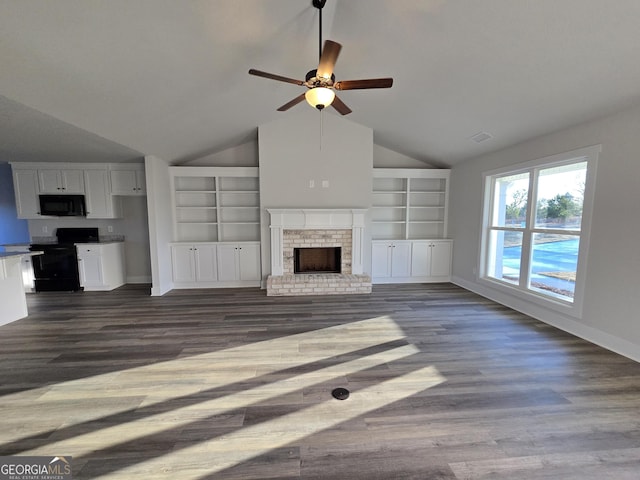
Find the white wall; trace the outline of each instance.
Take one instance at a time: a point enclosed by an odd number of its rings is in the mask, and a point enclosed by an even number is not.
[[[151,256],[151,267],[152,281],[151,296],[161,296],[173,288],[170,243],[172,239],[172,231],[171,198],[169,191],[170,180],[168,163],[154,156],[145,156],[145,163],[147,194],[149,241]]]
[[[415,159],[394,151],[378,145],[373,144],[373,164],[374,168],[437,168],[432,165]]]
[[[245,167],[252,167],[259,166],[259,156],[257,136],[256,139],[228,149],[180,164],[187,166],[216,166],[223,167],[227,166],[234,167],[240,166]],[[386,148],[379,145],[373,144],[373,168],[437,168],[432,165]]]
[[[640,269],[640,189],[637,184],[640,177],[640,104],[632,108],[608,117],[554,133],[498,152],[480,157],[454,166],[451,179],[450,232],[454,240],[453,277],[454,282],[596,343],[640,361],[640,324],[637,320],[640,303],[639,275]],[[577,320],[562,316],[533,303],[525,302],[498,292],[478,283],[475,274],[478,262],[481,221],[482,172],[595,144],[602,144],[596,180],[595,200],[587,265],[587,278],[582,318]]]
[[[371,203],[373,156],[373,131],[329,112],[320,113],[310,108],[302,108],[291,112],[276,121],[259,127],[260,191],[262,215],[262,254],[263,278],[270,274],[270,241],[268,208],[369,208]],[[328,182],[328,188],[321,187],[323,180]],[[369,242],[364,251],[371,251]],[[314,187],[310,187],[310,181],[314,181]]]
[[[258,166],[258,145],[257,134],[255,139],[234,147],[190,161],[182,163],[179,165],[192,166],[208,166],[231,167],[254,167]]]

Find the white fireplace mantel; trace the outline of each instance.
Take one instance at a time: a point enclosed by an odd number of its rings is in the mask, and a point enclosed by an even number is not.
[[[366,209],[267,209],[270,215],[271,243],[271,275],[283,275],[283,231],[293,229],[352,229],[352,274],[363,274],[363,249]]]

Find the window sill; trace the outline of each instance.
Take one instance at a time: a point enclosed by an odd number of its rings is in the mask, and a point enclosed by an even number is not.
[[[543,307],[558,313],[579,319],[582,317],[582,302],[578,299],[574,298],[573,302],[566,301],[529,290],[524,290],[515,285],[511,284],[495,279],[487,277],[480,277],[477,281],[486,287],[493,289],[499,292],[536,305],[536,306]]]

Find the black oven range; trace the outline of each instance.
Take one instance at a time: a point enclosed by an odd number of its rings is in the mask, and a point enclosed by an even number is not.
[[[57,228],[56,234],[57,243],[37,243],[30,246],[30,251],[40,251],[44,253],[33,257],[33,266],[36,292],[53,291],[77,291],[81,290],[79,275],[76,243],[95,243],[99,242],[98,228]]]

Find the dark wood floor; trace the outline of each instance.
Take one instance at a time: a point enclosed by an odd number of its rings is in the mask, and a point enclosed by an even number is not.
[[[163,297],[150,298],[146,287],[129,286],[107,293],[43,293],[28,296],[30,317],[0,328],[0,455],[73,455],[74,478],[161,479],[614,479],[640,479],[640,365],[454,286],[452,284],[375,286],[371,296],[268,297],[259,289],[176,290]],[[352,396],[340,402],[330,395],[333,388],[348,387]]]

